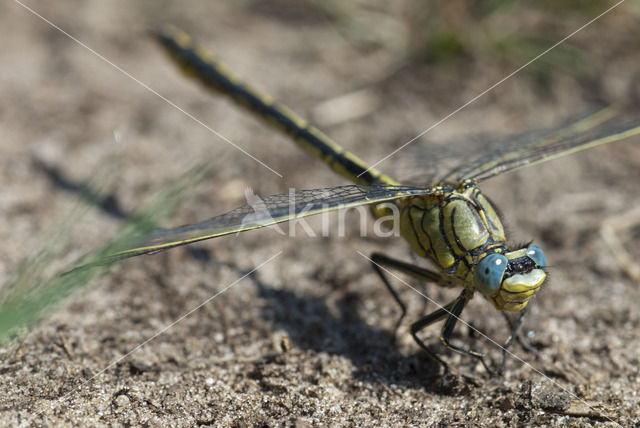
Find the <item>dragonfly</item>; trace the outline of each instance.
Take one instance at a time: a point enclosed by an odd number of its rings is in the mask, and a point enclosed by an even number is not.
[[[622,117],[614,107],[604,108],[568,126],[531,141],[508,143],[438,173],[424,186],[406,185],[370,166],[285,106],[245,83],[203,46],[196,43],[188,34],[173,26],[164,26],[155,32],[155,38],[185,74],[196,79],[207,88],[231,98],[235,103],[291,137],[294,143],[354,184],[268,196],[261,200],[259,209],[252,203],[199,223],[155,231],[136,242],[109,255],[110,260],[152,253],[217,237],[264,227],[333,210],[368,205],[374,218],[388,218],[397,223],[400,233],[417,256],[430,260],[435,269],[428,269],[375,252],[370,258],[373,268],[399,307],[401,313],[395,325],[394,336],[406,316],[407,306],[387,277],[387,271],[397,271],[422,281],[444,287],[462,289],[455,299],[411,324],[410,331],[415,343],[443,367],[443,381],[449,370],[447,362],[428,347],[419,336],[420,331],[435,323],[442,322],[440,341],[449,350],[478,359],[489,373],[497,373],[504,369],[507,349],[518,336],[531,298],[540,290],[547,277],[547,263],[543,250],[533,243],[513,247],[509,245],[499,211],[481,191],[478,184],[493,177],[600,145],[618,141],[640,134],[640,121]],[[503,348],[503,362],[497,371],[491,368],[483,353],[452,343],[452,335],[464,308],[478,293],[504,314],[512,331]],[[509,313],[520,313],[514,325],[505,314]],[[399,215],[391,218],[390,204],[397,208]]]

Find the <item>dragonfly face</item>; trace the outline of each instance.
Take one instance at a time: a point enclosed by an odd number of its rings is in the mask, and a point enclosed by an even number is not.
[[[418,196],[405,199],[401,205],[400,230],[417,254],[430,259],[439,267],[445,276],[466,288],[479,291],[489,299],[498,310],[517,311],[524,309],[532,295],[539,289],[546,276],[544,269],[546,264],[544,254],[540,248],[534,245],[514,251],[507,250],[504,228],[497,212],[491,203],[480,191],[472,180],[462,182],[456,189],[445,189],[442,194]]]
[[[473,286],[489,299],[497,310],[514,311],[519,311],[525,308],[529,300],[538,290],[546,278],[545,268],[546,262],[543,250],[532,244],[525,248],[503,254],[499,253],[490,254],[481,259],[473,271]]]

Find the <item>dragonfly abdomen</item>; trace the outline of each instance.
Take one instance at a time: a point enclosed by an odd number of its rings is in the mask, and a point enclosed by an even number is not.
[[[215,56],[204,48],[195,44],[187,34],[171,26],[167,26],[158,31],[156,35],[158,40],[168,51],[173,59],[183,70],[186,74],[199,80],[210,89],[229,96],[239,105],[261,118],[268,124],[292,137],[298,146],[325,163],[334,171],[355,183],[368,185],[379,184],[397,185],[396,181],[366,163],[355,155],[346,150],[318,129],[310,124],[284,105],[275,102],[270,96],[266,95],[246,84],[223,64],[216,60]]]

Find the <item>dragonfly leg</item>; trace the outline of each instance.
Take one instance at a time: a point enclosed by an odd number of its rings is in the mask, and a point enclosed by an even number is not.
[[[371,256],[372,265],[374,270],[382,280],[384,284],[391,294],[401,309],[401,314],[396,322],[393,333],[394,340],[395,340],[397,332],[406,314],[406,305],[389,281],[384,272],[383,267],[387,267],[399,271],[426,282],[439,282],[441,278],[440,274],[419,267],[415,265],[403,262],[389,257],[380,253],[373,253]]]
[[[424,351],[428,354],[428,356],[439,363],[443,368],[442,383],[441,385],[443,389],[446,385],[446,378],[449,368],[448,364],[436,354],[428,348],[424,342],[417,336],[418,332],[432,324],[441,320],[447,317],[459,299],[456,299],[445,306],[425,316],[411,325],[411,333],[414,340],[420,347]]]
[[[473,295],[469,290],[465,289],[453,302],[429,315],[413,324],[411,330],[415,341],[421,344],[421,342],[416,335],[417,332],[432,323],[442,318],[446,317],[445,322],[442,328],[440,338],[441,342],[448,348],[458,353],[471,356],[479,360],[487,371],[492,374],[496,373],[486,362],[484,354],[477,351],[460,347],[450,342],[451,336],[458,320],[465,306]],[[423,343],[421,346],[425,350],[426,348]],[[445,365],[445,376],[447,367]]]
[[[503,356],[501,365],[499,369],[498,368],[498,373],[502,373],[505,367],[508,349],[512,344],[514,339],[526,350],[534,354],[537,354],[537,350],[523,340],[520,335],[520,330],[525,318],[527,308],[521,309],[520,315],[515,325],[509,317],[504,311],[502,313],[509,326],[512,331],[511,336],[507,339],[503,345]]]

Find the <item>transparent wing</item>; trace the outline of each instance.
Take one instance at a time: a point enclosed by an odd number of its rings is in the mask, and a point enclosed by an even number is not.
[[[640,121],[637,117],[632,119],[620,115],[615,107],[607,107],[580,119],[569,122],[551,130],[530,132],[498,140],[485,137],[444,144],[425,144],[409,146],[392,170],[400,171],[400,178],[403,183],[425,183],[432,184],[440,182],[455,184],[464,179],[474,179],[482,181],[498,175],[600,145],[625,139],[640,134]]]
[[[248,204],[200,223],[169,229],[160,229],[141,239],[137,242],[109,255],[108,258],[123,258],[146,254],[221,236],[254,229],[334,210],[394,200],[404,197],[448,192],[446,188],[436,186],[432,187],[393,186],[387,185],[374,186],[349,185],[343,186],[298,191],[269,196],[262,199],[256,196],[248,196]]]
[[[614,108],[610,107],[598,112],[565,128],[552,132],[541,138],[529,142],[515,141],[480,157],[475,161],[452,170],[444,177],[443,181],[470,179],[482,181],[500,174],[536,164],[600,145],[623,140],[636,135],[640,134],[640,120],[619,116]]]

